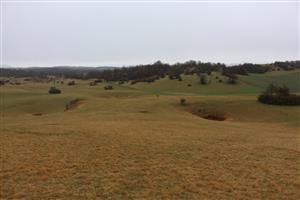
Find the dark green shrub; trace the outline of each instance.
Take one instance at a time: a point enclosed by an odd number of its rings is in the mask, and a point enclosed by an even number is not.
[[[265,104],[282,105],[300,105],[300,96],[294,94],[286,96],[272,95],[262,94],[258,96],[258,101]]]
[[[94,82],[90,82],[89,85],[92,86],[96,86],[97,84],[97,83],[93,81]]]
[[[106,90],[113,90],[113,86],[112,85],[108,85],[103,88]]]
[[[157,76],[152,76],[150,77],[149,77],[141,79],[132,80],[131,83],[132,84],[138,83],[140,82],[144,82],[151,83],[156,81],[154,80],[157,80],[161,77]]]
[[[282,105],[300,105],[300,96],[299,96],[295,94],[290,94],[289,88],[285,86],[276,86],[272,84],[270,84],[266,90],[260,95],[258,97],[258,101],[265,104]]]
[[[60,94],[61,92],[61,90],[60,90],[55,87],[51,87],[48,92],[50,93],[48,94]]]
[[[208,84],[207,75],[205,74],[200,74],[199,78],[200,76],[200,84],[204,85]]]
[[[227,74],[228,80],[226,81],[230,84],[236,84],[237,83],[237,79],[238,79],[237,75],[233,74]]]
[[[75,81],[72,81],[68,82],[68,85],[70,86],[75,85]]]
[[[102,83],[104,81],[100,79],[97,79],[93,81],[96,83]]]

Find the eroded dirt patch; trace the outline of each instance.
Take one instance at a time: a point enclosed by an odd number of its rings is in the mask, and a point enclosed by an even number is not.
[[[82,99],[77,98],[73,100],[72,100],[66,104],[65,109],[65,111],[72,110],[76,108],[81,104],[82,104]]]
[[[42,113],[33,113],[32,116],[42,116]]]
[[[145,113],[145,114],[150,112],[146,110],[142,110],[138,112],[141,113]]]
[[[195,115],[205,119],[217,121],[225,121],[227,118],[225,112],[212,108],[208,108],[204,106],[206,105],[192,105],[187,108],[187,111]]]

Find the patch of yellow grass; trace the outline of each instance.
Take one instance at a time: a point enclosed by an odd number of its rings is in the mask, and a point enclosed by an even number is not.
[[[286,117],[287,122],[258,120],[241,118],[239,117],[248,113],[241,109],[239,116],[233,111],[234,120],[219,122],[203,119],[191,114],[179,106],[180,96],[128,95],[121,98],[106,92],[99,92],[93,88],[90,94],[79,86],[79,91],[85,91],[76,95],[64,94],[73,97],[84,96],[85,99],[81,106],[68,112],[63,112],[64,107],[57,107],[56,112],[46,112],[41,116],[32,116],[30,110],[16,115],[17,109],[6,108],[1,119],[0,149],[1,147],[0,198],[5,199],[299,199],[300,193],[299,186],[300,165],[299,127],[289,124],[290,117]],[[252,101],[252,105],[256,105],[254,97],[186,97],[188,102],[194,103],[201,102],[232,102]],[[300,110],[296,106],[294,110],[279,110],[287,115],[293,115]],[[268,111],[275,113],[280,111],[265,108],[265,116],[269,116]],[[34,108],[34,97],[31,104]]]

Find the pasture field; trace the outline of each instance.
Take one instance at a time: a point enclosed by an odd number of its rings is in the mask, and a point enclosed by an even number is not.
[[[56,84],[58,88],[62,90],[62,94],[52,95],[48,94],[48,90],[54,83],[24,82],[20,85],[10,85],[0,86],[1,104],[0,164],[0,199],[181,199],[300,199],[300,141],[299,128],[300,106],[276,106],[260,104],[256,101],[257,95],[270,83],[286,84],[293,92],[300,93],[299,70],[287,72],[276,72],[260,75],[241,76],[237,85],[216,82],[218,74],[212,74],[211,84],[204,86],[199,84],[196,76],[183,76],[183,81],[161,79],[153,83],[145,83],[114,85],[114,89],[108,92],[102,88],[108,83],[101,83],[95,86],[89,86],[90,80],[76,80],[76,85],[72,86]],[[206,120],[191,112],[199,109],[224,113],[226,120],[222,121]],[[76,98],[79,102],[71,109],[65,111],[65,105]],[[179,102],[181,98],[186,98],[186,105],[182,106]]]

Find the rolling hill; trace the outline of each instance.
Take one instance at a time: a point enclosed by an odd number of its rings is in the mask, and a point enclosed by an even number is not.
[[[182,76],[182,81],[165,78],[151,83],[122,84],[102,82],[95,86],[88,85],[91,80],[75,80],[76,86],[67,86],[68,80],[64,79],[64,84],[56,83],[54,85],[63,91],[60,95],[48,95],[48,90],[55,83],[42,81],[24,81],[23,78],[11,79],[22,84],[0,86],[1,106],[0,160],[1,166],[0,177],[1,181],[0,198],[9,199],[192,199],[299,199],[299,158],[300,154],[299,143],[299,120],[300,106],[274,106],[257,103],[257,95],[270,83],[285,84],[299,94],[299,71],[272,72],[261,75],[240,76],[237,85],[228,85],[220,74],[213,73],[210,85],[200,85],[197,76]],[[224,121],[207,120],[192,113],[201,109],[210,112],[223,112],[226,118]],[[76,99],[81,99],[71,110],[65,110],[67,104]],[[103,89],[106,84],[113,84],[114,90]],[[186,106],[180,105],[180,98],[186,98]],[[216,76],[224,80],[223,84],[217,82]]]

